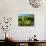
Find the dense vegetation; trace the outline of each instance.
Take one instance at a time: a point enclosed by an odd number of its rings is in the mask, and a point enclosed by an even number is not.
[[[34,24],[34,16],[18,16],[18,25],[21,26],[33,26]]]

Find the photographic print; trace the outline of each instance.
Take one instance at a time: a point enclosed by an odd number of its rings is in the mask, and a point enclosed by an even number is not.
[[[22,15],[18,16],[18,26],[34,26],[34,15],[32,14],[20,14]]]

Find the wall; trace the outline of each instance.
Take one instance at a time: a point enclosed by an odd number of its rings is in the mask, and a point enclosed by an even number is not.
[[[44,36],[45,34],[44,33],[46,32],[44,30],[46,29],[44,28],[45,26],[44,25],[45,25],[45,21],[44,21],[45,20],[45,15],[46,15],[45,11],[46,12],[46,9],[45,6],[44,7],[40,7],[40,8],[34,8],[30,6],[29,1],[28,0],[0,0],[0,16],[1,16],[0,18],[4,16],[6,16],[6,17],[13,17],[13,22],[12,22],[12,25],[10,31],[7,32],[10,34],[10,37],[13,37],[15,39],[16,38],[17,40],[26,40],[29,39],[29,37],[32,37],[35,34],[37,35],[37,39],[39,39],[39,40],[44,40],[45,39],[45,36]],[[23,13],[26,13],[29,14],[30,13],[30,14],[34,14],[35,17],[35,26],[34,27],[19,27],[17,25],[18,22],[17,22],[17,18],[19,14],[23,14]],[[2,35],[3,32],[2,31],[0,31],[0,35]],[[0,36],[0,39],[2,39],[3,38],[4,39],[4,37]],[[20,2],[22,2],[20,3]],[[11,36],[11,35],[13,35]]]
[[[45,22],[44,27],[45,25],[44,31],[45,29],[44,34],[44,39],[46,39],[46,15],[45,17]]]

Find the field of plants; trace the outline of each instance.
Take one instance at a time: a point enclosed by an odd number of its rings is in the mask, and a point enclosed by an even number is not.
[[[18,16],[18,26],[34,26],[34,15],[30,15],[32,16]]]

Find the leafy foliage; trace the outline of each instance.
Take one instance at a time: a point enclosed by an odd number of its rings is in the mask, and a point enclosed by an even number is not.
[[[31,16],[18,16],[18,25],[21,26],[33,26],[34,24],[34,16],[33,15]]]

